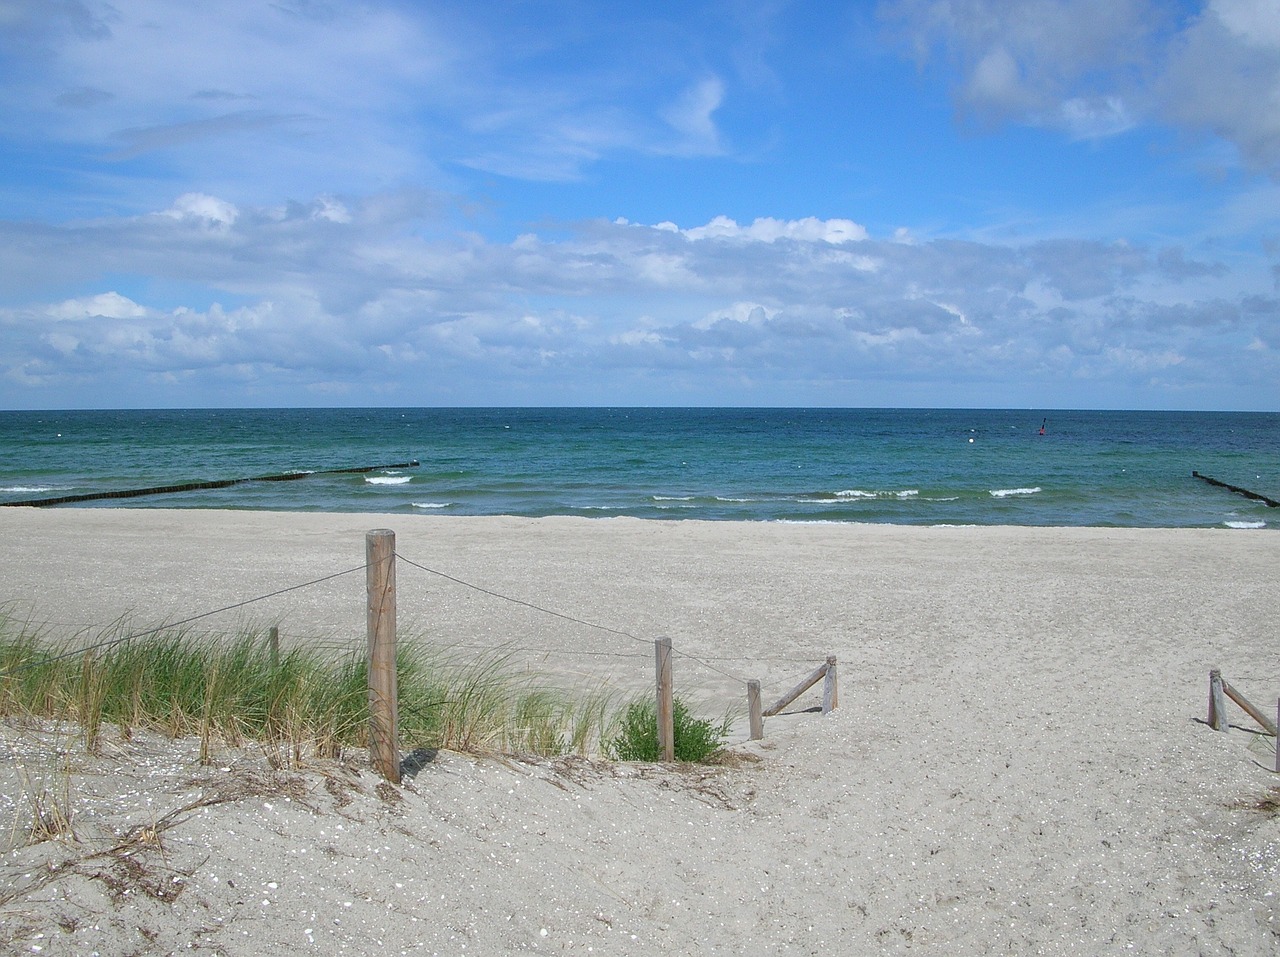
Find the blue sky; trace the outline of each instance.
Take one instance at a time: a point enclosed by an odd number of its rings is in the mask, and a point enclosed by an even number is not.
[[[365,2],[209,0],[0,0],[0,408],[395,405],[691,405],[1217,409],[1280,410],[1280,0],[886,0],[882,2]]]

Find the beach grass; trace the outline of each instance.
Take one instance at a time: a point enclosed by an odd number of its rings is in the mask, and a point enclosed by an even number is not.
[[[128,739],[134,729],[156,730],[172,737],[199,735],[202,759],[208,761],[219,742],[235,748],[258,743],[283,766],[295,766],[307,756],[336,757],[346,748],[367,746],[368,710],[367,657],[363,647],[340,652],[295,648],[273,656],[264,631],[248,630],[231,636],[176,629],[129,637],[120,623],[76,649],[49,644],[25,624],[0,617],[0,716],[51,720],[78,727],[88,751],[96,752],[108,727]],[[535,676],[519,672],[502,652],[455,654],[423,641],[401,640],[397,656],[400,738],[405,749],[430,748],[475,753],[515,753],[548,756],[597,751],[609,711],[607,694],[576,694],[539,685]]]

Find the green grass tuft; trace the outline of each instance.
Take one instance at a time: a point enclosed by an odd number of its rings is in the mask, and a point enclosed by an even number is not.
[[[96,750],[105,726],[115,726],[125,738],[140,727],[174,736],[200,735],[202,758],[208,760],[215,741],[237,746],[256,741],[283,765],[295,765],[307,754],[333,758],[345,747],[367,747],[368,717],[367,661],[364,652],[336,656],[296,647],[273,662],[265,632],[250,631],[230,638],[179,630],[109,643],[123,634],[103,634],[97,651],[78,652],[45,644],[30,630],[0,616],[0,715],[55,719],[80,726],[87,749]],[[455,656],[402,639],[397,664],[401,744],[408,749],[422,747],[478,753],[587,754],[599,740],[606,722],[607,698],[599,694],[584,697],[533,686],[529,677],[516,675],[503,654]]]

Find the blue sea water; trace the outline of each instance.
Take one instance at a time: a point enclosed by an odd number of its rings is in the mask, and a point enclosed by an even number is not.
[[[1280,511],[1191,477],[1194,471],[1280,500],[1280,414],[1110,411],[578,408],[518,409],[307,409],[0,412],[0,502],[276,474],[419,462],[419,466],[271,482],[56,507],[185,507],[322,511],[397,512],[425,515],[624,516],[657,519],[1125,527],[1280,527]]]

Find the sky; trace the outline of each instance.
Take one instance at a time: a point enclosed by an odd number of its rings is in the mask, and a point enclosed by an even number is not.
[[[274,0],[0,0],[0,409],[393,406],[758,406],[1280,410],[1280,0],[794,0],[582,0]]]

